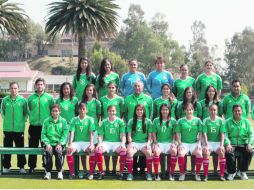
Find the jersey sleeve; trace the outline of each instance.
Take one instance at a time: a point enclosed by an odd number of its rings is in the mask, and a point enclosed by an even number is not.
[[[125,76],[127,75],[124,74],[121,79],[120,82],[120,89],[119,87],[120,91],[120,94],[123,96],[125,96],[124,92],[125,86]]]
[[[76,79],[76,75],[74,75],[73,78],[72,82],[72,86],[73,90],[77,91],[76,90],[77,84]]]
[[[152,133],[153,131],[153,126],[151,120],[147,120],[147,124],[148,130],[147,128],[148,133]]]
[[[223,88],[222,84],[222,80],[220,76],[218,74],[217,76],[217,90],[221,90]]]
[[[92,132],[96,130],[95,123],[93,118],[90,119],[90,124],[89,131]]]
[[[100,136],[104,136],[104,127],[105,123],[103,120],[101,124],[98,128],[98,135]]]
[[[151,72],[148,76],[147,81],[147,89],[150,94],[151,94],[152,82],[152,74]]]
[[[202,116],[202,107],[200,103],[201,102],[197,102],[197,106],[196,104],[197,108],[197,117],[201,118]]]
[[[205,134],[207,134],[207,123],[206,118],[203,122],[203,128],[202,132]]]
[[[75,132],[75,118],[71,118],[73,119],[70,121],[70,124],[69,131],[74,132]]]
[[[47,119],[46,119],[43,124],[41,134],[41,141],[46,145],[50,145],[50,141],[47,136],[47,130],[48,126],[47,128],[48,124]]]
[[[124,122],[124,120],[123,122],[120,118],[120,131],[121,135],[123,132],[125,135],[126,131],[126,126]]]
[[[181,120],[179,120],[176,122],[175,129],[175,133],[181,133],[181,129],[180,131],[181,127]]]
[[[130,120],[129,121],[127,125],[127,133],[131,133],[132,132],[132,128],[133,120],[132,119]]]
[[[61,136],[59,140],[61,142],[58,142],[62,145],[65,145],[66,144],[66,140],[68,135],[68,131],[67,122],[64,118],[62,121],[62,125],[63,129]]]

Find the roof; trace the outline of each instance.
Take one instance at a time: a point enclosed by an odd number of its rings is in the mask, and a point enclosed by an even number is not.
[[[29,66],[27,63],[28,62],[0,62],[0,71],[8,71],[6,72],[11,71],[31,71],[31,70]]]
[[[0,78],[2,79],[7,78],[5,79],[10,78],[26,78],[33,79],[38,73],[38,71],[25,71],[23,72],[0,72]]]

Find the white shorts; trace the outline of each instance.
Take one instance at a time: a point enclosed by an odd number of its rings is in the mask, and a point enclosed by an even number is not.
[[[186,151],[186,154],[190,153],[191,155],[197,146],[197,143],[182,143],[182,144],[184,147]]]
[[[72,144],[75,149],[76,147],[77,152],[83,151],[87,149],[90,145],[90,142],[73,142]]]
[[[146,143],[138,143],[132,142],[133,146],[134,147],[138,150],[136,151],[141,151],[143,147],[144,147],[148,144]]]
[[[165,153],[164,154],[169,152],[170,150],[171,144],[173,143],[158,143],[159,147],[161,151],[161,153]]]
[[[103,143],[102,141],[102,145],[107,153],[112,152],[110,151],[115,152],[116,152],[117,149],[120,145],[121,147],[121,142],[110,142],[104,141]]]
[[[208,142],[210,152],[211,151],[212,152],[216,152],[216,151],[220,146],[220,142]]]

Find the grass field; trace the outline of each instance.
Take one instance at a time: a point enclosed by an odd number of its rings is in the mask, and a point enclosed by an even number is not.
[[[85,189],[83,188],[92,189],[96,189],[100,188],[107,189],[171,189],[169,188],[176,189],[253,189],[254,179],[251,179],[247,181],[242,181],[238,179],[231,182],[227,181],[223,182],[215,180],[211,180],[207,182],[196,182],[191,180],[187,180],[183,182],[176,181],[172,182],[165,180],[148,182],[144,180],[137,179],[131,182],[108,179],[107,178],[101,181],[95,180],[91,181],[85,180],[68,180],[68,179],[61,181],[55,180],[56,176],[52,175],[52,180],[48,181],[42,180],[43,176],[40,174],[35,176],[23,175],[19,175],[5,176],[7,175],[0,176],[0,188],[3,189],[5,188],[12,189],[65,189],[69,188],[74,189]],[[12,168],[16,168],[16,156],[12,156]],[[0,136],[0,146],[2,146],[3,133],[1,129]],[[37,166],[41,169],[41,158],[38,158]],[[27,131],[26,129],[25,136],[26,141],[25,144],[27,144]],[[251,169],[254,170],[254,162],[251,163]],[[0,116],[0,126],[2,126],[2,119]],[[64,168],[67,169],[66,162]]]

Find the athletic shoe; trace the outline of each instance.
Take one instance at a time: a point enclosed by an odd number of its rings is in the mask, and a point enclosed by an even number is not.
[[[179,181],[184,181],[185,179],[185,172],[184,174],[180,174],[179,179]]]
[[[125,179],[124,178],[124,175],[123,174],[119,174],[119,175],[118,179],[121,180]]]
[[[26,174],[26,170],[24,168],[20,168],[19,173],[22,174]]]
[[[242,176],[240,171],[239,171],[237,171],[236,176],[238,176],[240,179]]]
[[[248,176],[247,176],[246,172],[241,172],[241,180],[248,180]]]
[[[204,176],[204,177],[203,181],[206,182],[208,181],[208,176]]]
[[[229,181],[233,181],[234,179],[234,174],[228,174],[227,178]]]
[[[169,175],[169,181],[174,181],[175,179],[174,180],[174,175],[170,174]]]
[[[70,172],[69,177],[69,179],[75,179],[75,174],[71,174]]]
[[[57,179],[59,180],[63,180],[63,176],[62,172],[58,172]]]
[[[226,180],[224,176],[220,176],[220,179],[221,181],[225,181]]]
[[[104,177],[103,173],[99,173],[97,180],[98,178],[98,180],[102,180]]]
[[[116,176],[117,173],[116,170],[112,170],[111,174],[114,176]]]
[[[93,176],[94,178],[93,174],[88,174],[88,178],[87,176],[88,180],[93,180]]]
[[[30,168],[29,170],[29,174],[34,174],[35,172],[34,168]]]
[[[152,176],[149,172],[146,176],[147,181],[152,181]]]
[[[5,173],[9,173],[10,171],[10,169],[8,168],[3,168],[3,171],[1,172]]]
[[[197,181],[201,181],[201,179],[199,174],[196,174],[195,177],[196,182]]]
[[[127,176],[127,181],[132,181],[133,179],[133,175],[129,173]]]
[[[83,179],[84,178],[84,174],[83,171],[80,171],[78,174],[79,179]]]
[[[45,180],[50,180],[51,178],[51,173],[50,172],[46,172],[45,176],[44,177]]]
[[[161,179],[159,175],[160,174],[155,174],[155,181],[160,181]]]

